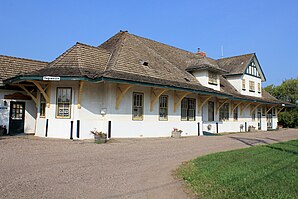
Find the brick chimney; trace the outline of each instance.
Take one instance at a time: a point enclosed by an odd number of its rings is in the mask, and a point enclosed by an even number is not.
[[[202,56],[202,57],[206,57],[206,53],[199,50],[201,49],[199,47],[198,50],[196,54]]]

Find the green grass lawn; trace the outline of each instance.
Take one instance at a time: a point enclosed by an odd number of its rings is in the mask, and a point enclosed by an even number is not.
[[[182,165],[178,170],[178,176],[184,179],[191,190],[201,198],[269,198],[298,198],[298,139],[292,141],[279,143],[270,145],[256,146],[244,149],[218,153],[203,156]]]

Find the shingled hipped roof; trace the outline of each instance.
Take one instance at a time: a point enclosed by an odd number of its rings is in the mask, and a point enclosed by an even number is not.
[[[144,83],[148,83],[198,91],[223,95],[227,97],[232,96],[240,99],[251,100],[255,100],[276,103],[276,99],[271,97],[264,92],[264,96],[260,98],[242,95],[223,77],[221,77],[221,90],[217,91],[201,85],[197,79],[188,71],[207,69],[226,74],[239,74],[243,73],[255,54],[249,54],[227,58],[217,60],[171,46],[145,38],[131,34],[125,31],[121,31],[109,39],[98,47],[77,43],[45,67],[46,63],[40,63],[39,70],[30,71],[21,75],[24,76],[41,76],[80,77],[85,77],[90,79],[109,78]]]
[[[3,86],[3,80],[14,77],[15,76],[24,74],[26,72],[31,72],[39,69],[46,66],[48,63],[46,62],[28,59],[14,57],[2,55],[0,55],[0,75],[1,73],[0,80],[0,86]]]

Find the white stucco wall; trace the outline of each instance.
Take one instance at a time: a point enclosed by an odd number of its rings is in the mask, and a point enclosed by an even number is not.
[[[136,86],[132,87],[123,97],[118,110],[116,110],[116,84],[104,82],[98,83],[85,83],[81,100],[82,109],[78,109],[78,87],[79,83],[75,81],[69,82],[53,82],[51,88],[51,103],[50,108],[46,108],[46,118],[39,118],[39,109],[36,128],[36,136],[45,137],[45,126],[47,118],[48,120],[48,137],[63,138],[70,139],[71,120],[73,123],[73,138],[77,139],[76,135],[77,129],[77,121],[80,120],[80,135],[79,139],[88,139],[94,136],[89,132],[95,128],[106,133],[108,132],[108,122],[111,121],[111,138],[131,138],[154,137],[170,137],[173,129],[177,128],[183,131],[182,136],[198,136],[198,121],[200,124],[200,131],[206,131],[208,124],[212,124],[212,132],[215,132],[215,122],[207,123],[207,102],[203,108],[202,114],[205,121],[203,125],[201,113],[198,113],[198,106],[196,112],[196,121],[181,121],[181,108],[180,104],[174,113],[174,91],[168,91],[163,94],[168,96],[168,121],[159,121],[159,110],[158,99],[151,113],[150,108],[150,87]],[[62,119],[56,118],[56,91],[57,87],[72,87],[72,101],[71,118],[67,119]],[[233,121],[233,115],[230,113],[230,121],[219,122],[219,132],[235,132],[240,131],[240,125],[247,122],[247,127],[250,125],[257,127],[257,121],[252,121],[249,113],[249,109],[243,111],[242,117],[240,115],[238,121]],[[144,117],[142,121],[136,121],[132,120],[132,100],[133,92],[140,92],[144,93]],[[262,121],[262,130],[267,128],[266,117],[264,117],[265,121]],[[186,97],[198,98],[198,94],[193,94]],[[215,114],[215,121],[219,120],[218,114]],[[106,115],[101,115],[101,110],[105,111]]]
[[[191,73],[196,77],[196,78],[202,85],[212,89],[220,91],[220,81],[217,74],[217,85],[212,84],[208,83],[209,80],[208,75],[208,71],[206,70],[201,70],[199,71],[195,71]]]
[[[8,90],[0,89],[0,125],[6,125],[8,131],[9,127],[9,120],[10,106],[10,102],[13,101],[25,102],[25,114],[24,129],[24,133],[30,134],[28,133],[34,133],[35,129],[36,113],[36,107],[35,103],[31,100],[18,100],[4,99],[4,96],[10,94],[12,94],[18,92],[25,94],[27,94],[26,93],[19,91]],[[4,106],[4,101],[8,102],[7,103],[7,107]]]

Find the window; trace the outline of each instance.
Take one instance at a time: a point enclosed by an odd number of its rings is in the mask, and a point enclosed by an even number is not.
[[[275,116],[276,116],[276,108],[272,108],[272,115]]]
[[[168,120],[168,96],[164,95],[161,95],[159,99],[159,120]]]
[[[208,103],[208,121],[214,121],[214,102],[210,101]]]
[[[196,100],[192,98],[184,98],[181,103],[181,120],[186,121],[195,121],[195,116],[196,104]]]
[[[245,79],[242,79],[242,90],[246,90],[245,83]]]
[[[252,121],[255,121],[256,115],[256,111],[253,111],[252,114]]]
[[[255,82],[253,81],[249,81],[249,91],[254,92],[255,92]]]
[[[208,83],[211,84],[217,85],[217,74],[212,72],[208,72]]]
[[[220,121],[229,120],[229,103],[226,103],[220,108],[219,113],[219,119]]]
[[[56,117],[59,118],[70,118],[71,112],[71,101],[72,101],[71,97],[72,93],[72,89],[70,88],[57,88],[57,108]]]
[[[233,117],[236,122],[238,119],[238,107],[234,109],[233,113]]]
[[[133,111],[132,109],[133,116],[133,120],[143,120],[143,110],[144,98],[144,94],[142,93],[133,93]]]
[[[262,107],[262,116],[266,116],[266,107]]]
[[[262,84],[258,83],[258,93],[261,93],[261,85]]]
[[[40,93],[40,117],[45,117],[46,103],[46,101],[42,93]]]

